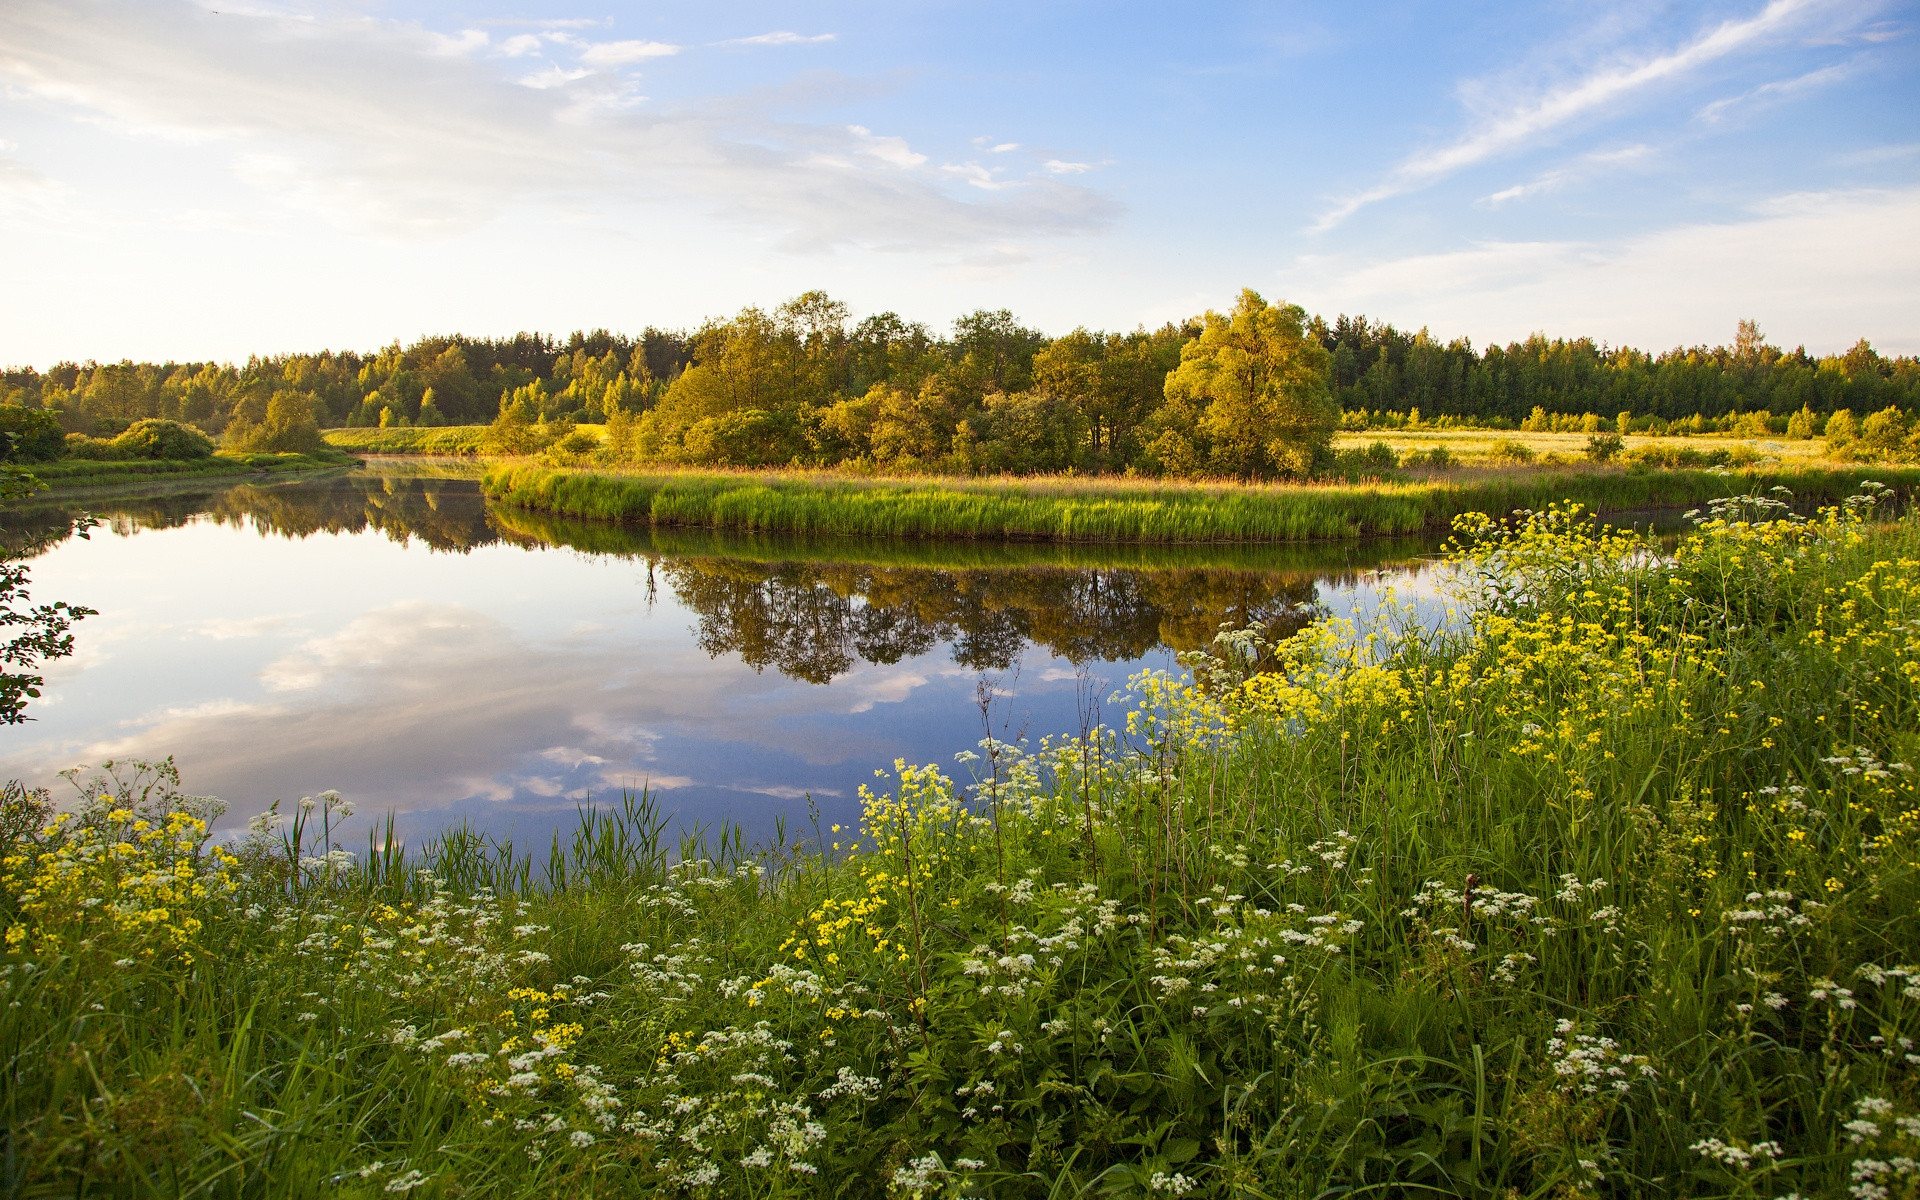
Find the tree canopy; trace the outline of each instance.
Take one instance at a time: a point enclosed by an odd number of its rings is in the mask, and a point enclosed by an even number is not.
[[[1773,346],[1751,320],[1739,323],[1731,345],[1649,351],[1542,335],[1485,349],[1344,314],[1330,321],[1248,291],[1228,310],[1133,332],[1077,328],[1055,337],[1023,325],[1010,310],[979,310],[956,318],[945,334],[889,311],[856,320],[845,303],[813,290],[771,309],[751,307],[688,332],[647,329],[635,337],[597,329],[561,339],[532,332],[494,339],[442,334],[369,352],[335,351],[250,358],[246,363],[71,363],[0,371],[0,426],[16,459],[59,455],[56,433],[112,438],[140,420],[169,420],[245,449],[310,449],[327,426],[494,424],[497,448],[552,444],[573,424],[604,422],[622,457],[719,465],[847,465],[894,469],[1031,472],[1100,471],[1288,477],[1319,470],[1333,431],[1439,421],[1555,429],[1615,424],[1623,412],[1645,427],[1719,428],[1744,420],[1807,437],[1834,413],[1912,415],[1920,406],[1920,359],[1882,356],[1863,340],[1843,354],[1820,356]]]

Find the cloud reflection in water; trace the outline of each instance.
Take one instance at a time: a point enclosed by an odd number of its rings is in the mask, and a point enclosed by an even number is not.
[[[410,838],[462,819],[495,831],[543,835],[580,801],[646,784],[685,822],[740,819],[757,835],[813,797],[829,820],[852,816],[856,787],[896,757],[944,762],[982,736],[973,694],[983,672],[1013,691],[998,719],[1037,734],[1075,729],[1079,664],[1088,664],[1103,696],[1141,664],[1169,665],[1172,651],[1202,646],[1225,621],[1290,633],[1322,610],[1368,596],[1373,567],[1414,561],[1419,544],[1177,550],[828,542],[615,528],[488,509],[473,482],[363,471],[324,479],[108,503],[109,533],[63,543],[34,563],[36,593],[98,607],[79,641],[112,648],[56,667],[37,723],[9,734],[0,768],[39,783],[66,766],[111,757],[176,755],[190,787],[229,799],[235,820],[273,800],[337,787],[369,814],[394,810]],[[58,525],[60,508],[7,513],[10,533]]]

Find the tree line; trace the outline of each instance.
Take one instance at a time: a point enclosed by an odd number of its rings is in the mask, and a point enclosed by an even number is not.
[[[847,305],[815,291],[768,310],[752,307],[689,332],[648,329],[635,338],[598,330],[561,340],[530,332],[499,340],[437,335],[365,355],[349,351],[250,358],[246,363],[70,363],[0,372],[0,403],[47,411],[67,432],[111,437],[144,418],[184,422],[233,444],[275,449],[330,426],[496,425],[500,449],[527,449],[562,441],[567,425],[605,424],[605,437],[578,442],[614,459],[746,466],[855,464],[882,468],[1024,473],[1068,470],[1285,477],[1325,468],[1334,431],[1427,424],[1570,429],[1631,415],[1641,428],[1718,429],[1834,414],[1920,409],[1920,359],[1879,355],[1864,339],[1840,356],[1774,347],[1751,322],[1741,322],[1732,345],[1650,352],[1542,335],[1485,350],[1353,316],[1327,320],[1245,291],[1231,309],[1133,332],[1076,330],[1054,338],[1021,324],[1008,310],[970,312],[943,334],[889,312],[853,321]]]

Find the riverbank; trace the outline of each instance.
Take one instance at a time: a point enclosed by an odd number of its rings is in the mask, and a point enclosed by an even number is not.
[[[1739,470],[1631,470],[1556,468],[1491,472],[1405,483],[1240,485],[1110,479],[856,479],[826,472],[598,471],[502,462],[487,469],[481,484],[489,498],[500,504],[576,518],[656,525],[836,536],[1123,542],[1290,541],[1421,534],[1442,530],[1461,512],[1510,512],[1566,500],[1602,513],[1697,506],[1721,494],[1787,487],[1804,507],[1837,501],[1868,477],[1904,490],[1920,484],[1920,468],[1779,468]]]
[[[1663,555],[1554,512],[1509,531],[1470,521],[1461,622],[1446,629],[1313,630],[1277,648],[1226,635],[1191,680],[1148,674],[1132,682],[1124,732],[961,755],[971,785],[904,763],[875,783],[860,826],[752,850],[724,834],[675,842],[643,798],[583,814],[576,835],[535,858],[458,832],[410,852],[379,836],[359,859],[321,844],[340,807],[328,796],[228,851],[204,840],[204,807],[173,788],[92,784],[75,817],[48,825],[27,796],[8,797],[1,1023],[11,1185],[31,1193],[381,1195],[999,1196],[1592,1195],[1840,1195],[1862,1180],[1898,1194],[1920,1180],[1913,1038],[1920,1037],[1920,722],[1920,521],[1711,525]]]
[[[121,485],[143,486],[160,480],[208,480],[320,470],[357,465],[358,459],[344,452],[325,449],[311,454],[217,452],[208,458],[177,460],[109,460],[67,459],[31,464],[28,469],[50,490],[61,492],[115,488]]]

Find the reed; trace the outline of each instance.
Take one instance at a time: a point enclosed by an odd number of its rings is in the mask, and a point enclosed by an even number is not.
[[[1572,470],[1480,473],[1408,483],[1265,485],[1146,482],[1104,479],[860,479],[824,472],[602,471],[499,463],[482,477],[485,493],[500,504],[577,518],[652,525],[843,537],[1110,542],[1296,541],[1403,535],[1444,530],[1457,514],[1540,508],[1561,499],[1604,513],[1693,506],[1732,491],[1787,487],[1805,507],[1837,501],[1869,477],[1907,489],[1920,482],[1920,469],[1797,468],[1738,472]]]

